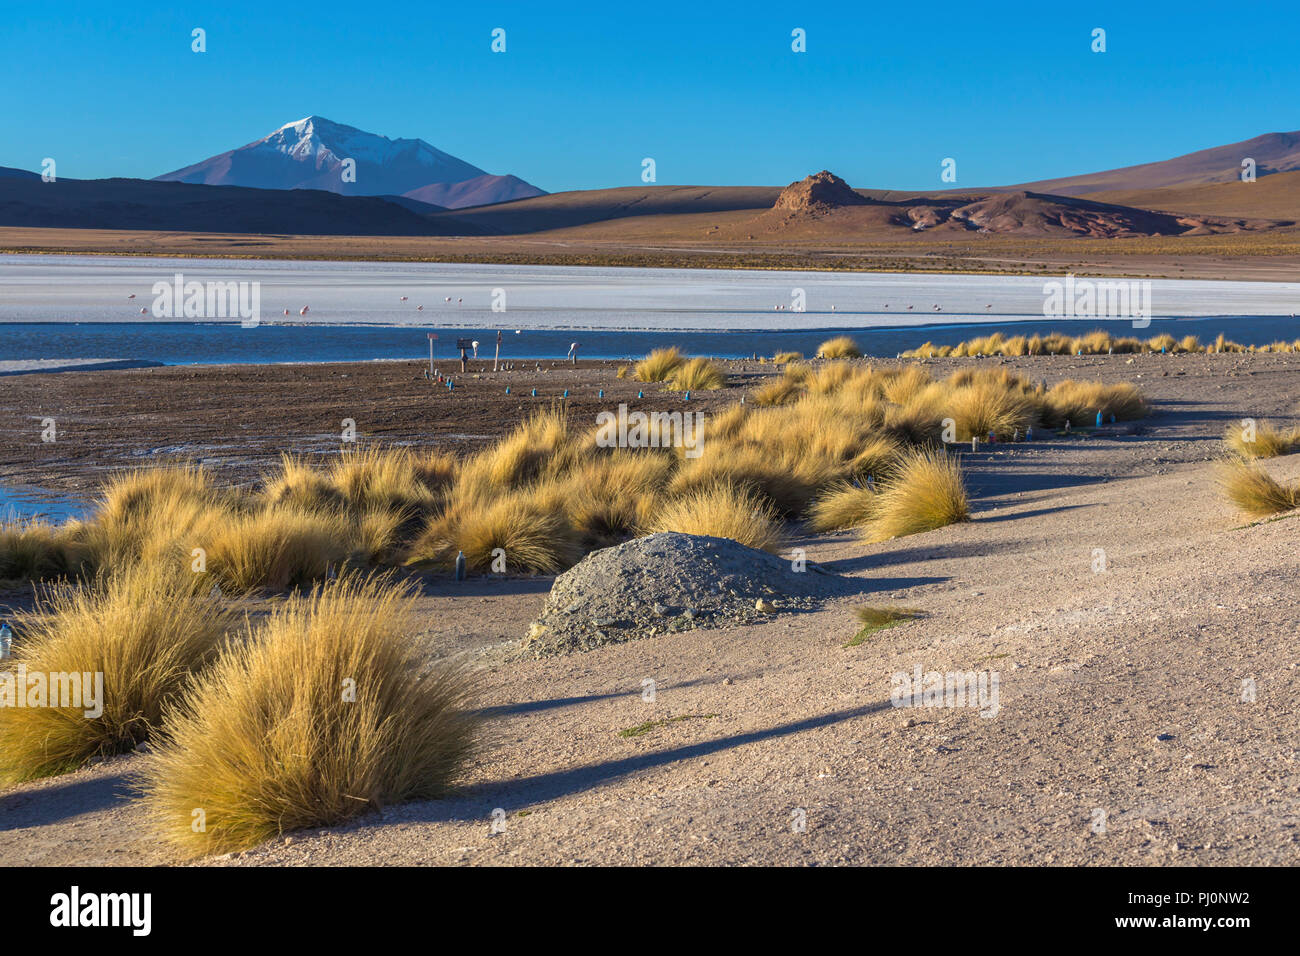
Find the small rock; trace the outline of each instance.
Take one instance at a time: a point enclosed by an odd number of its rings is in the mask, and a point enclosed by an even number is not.
[[[1175,739],[1173,734],[1163,734],[1157,735],[1156,740],[1161,741],[1169,741]]]
[[[656,602],[652,607],[652,612],[657,616],[665,616],[668,612],[668,608],[662,604]]]
[[[776,605],[759,597],[755,603],[755,609],[764,613],[775,613],[777,609]]]
[[[730,686],[733,682],[731,678],[727,677],[722,680],[723,685]]]

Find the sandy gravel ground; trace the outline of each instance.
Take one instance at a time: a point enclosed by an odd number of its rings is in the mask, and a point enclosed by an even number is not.
[[[658,637],[557,659],[505,663],[499,652],[482,653],[488,740],[453,799],[394,806],[347,827],[296,834],[216,865],[555,864],[1294,864],[1300,861],[1300,734],[1297,729],[1300,525],[1294,516],[1246,527],[1212,485],[1211,467],[1225,423],[1248,414],[1294,424],[1300,393],[1300,359],[1293,357],[1025,359],[1033,375],[1135,379],[1159,404],[1139,433],[1004,446],[966,456],[977,513],[969,523],[873,546],[845,534],[800,539],[810,558],[861,581],[862,593],[814,613],[779,615],[759,626]],[[135,758],[126,756],[74,774],[0,793],[0,864],[166,863],[127,788]],[[434,583],[422,601],[428,628],[446,652],[490,648],[518,636],[541,607],[548,581]],[[976,708],[891,707],[891,674],[923,670],[997,671],[1000,685],[997,716],[982,717]],[[930,616],[877,633],[854,648],[852,608],[861,603],[918,607]],[[1273,474],[1300,479],[1300,455],[1269,462]],[[689,716],[629,738],[618,731],[647,722]],[[657,684],[654,702],[641,699],[646,677]]]

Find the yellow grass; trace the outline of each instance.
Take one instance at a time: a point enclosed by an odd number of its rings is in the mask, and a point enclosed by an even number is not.
[[[352,554],[352,529],[342,515],[282,508],[268,509],[233,517],[195,539],[195,546],[206,549],[207,571],[223,589],[242,592],[258,588],[282,589],[304,585],[324,578],[332,566],[338,567]]]
[[[808,525],[813,531],[830,531],[863,526],[876,516],[878,492],[870,490],[866,486],[855,485],[847,481],[841,481],[825,490],[814,502],[809,512]]]
[[[582,556],[577,531],[558,502],[537,487],[498,493],[487,498],[466,500],[450,506],[445,513],[432,520],[408,551],[407,563],[416,566],[448,569],[453,567],[458,552],[464,552],[468,568],[487,573],[502,550],[506,573],[556,573],[569,567]]]
[[[1240,423],[1231,425],[1225,430],[1224,439],[1230,450],[1244,458],[1269,458],[1289,454],[1300,448],[1300,428],[1295,428],[1284,431],[1263,420],[1252,423],[1254,427]]]
[[[646,528],[646,532],[671,532],[727,538],[752,548],[774,552],[779,551],[783,540],[779,520],[772,508],[751,491],[728,483],[721,483],[687,493],[669,502],[654,517]]]
[[[704,358],[694,358],[684,362],[673,371],[667,381],[670,388],[680,391],[706,391],[724,388],[727,383],[727,376],[721,368]]]
[[[1196,336],[1188,335],[1178,340],[1168,334],[1159,335],[1145,341],[1130,337],[1116,337],[1103,330],[1095,330],[1077,338],[1054,332],[1046,336],[1016,337],[1006,340],[999,332],[987,337],[971,339],[953,346],[937,346],[930,342],[903,353],[906,358],[958,357],[984,355],[1020,356],[1025,355],[1093,355],[1160,352],[1162,348],[1171,353],[1247,352],[1246,347],[1227,340],[1221,333],[1216,342],[1204,346]],[[1267,351],[1296,352],[1295,343],[1276,342],[1267,347]]]
[[[261,623],[250,625],[244,641],[232,646],[192,688],[182,704],[169,712],[167,730],[147,757],[139,779],[154,824],[163,841],[190,857],[244,849],[299,828],[339,824],[389,804],[444,795],[474,749],[477,718],[471,707],[474,683],[466,668],[443,661],[429,666],[414,640],[410,590],[375,581],[349,577],[288,600]]]
[[[92,570],[90,550],[82,541],[81,524],[74,522],[59,526],[36,520],[21,520],[0,526],[0,581],[32,580],[38,581],[77,576]]]
[[[1059,427],[1068,421],[1075,427],[1094,426],[1097,412],[1101,412],[1105,423],[1113,415],[1120,421],[1142,418],[1150,411],[1139,389],[1128,383],[1108,385],[1100,383],[1066,380],[1048,389],[1044,398],[1043,418],[1047,424]]]
[[[378,446],[360,447],[346,446],[330,468],[329,480],[350,508],[360,511],[375,508],[421,510],[433,505],[434,494],[421,479],[426,473],[417,473],[415,460],[408,450],[400,448],[385,448]]]
[[[991,434],[1003,441],[1013,438],[1017,432],[1023,436],[1027,429],[1038,423],[1038,410],[1034,401],[1020,390],[985,378],[952,390],[940,408],[945,417],[953,420],[958,441],[967,441],[974,437],[984,439]]]
[[[641,382],[659,382],[667,380],[675,370],[685,362],[685,357],[675,346],[664,349],[658,349],[651,352],[642,360],[635,365],[634,372],[634,379]]]
[[[782,376],[756,389],[753,395],[753,403],[761,407],[778,406],[788,404],[801,394],[803,390],[798,382],[788,377]]]
[[[930,530],[969,519],[969,505],[959,464],[942,451],[915,449],[903,455],[896,473],[884,485],[876,500],[875,514],[865,528],[866,540],[879,541]]]
[[[855,358],[861,357],[862,353],[855,340],[847,336],[839,336],[823,342],[818,349],[818,357],[826,359]]]
[[[11,673],[24,664],[28,674],[102,674],[102,715],[88,720],[85,706],[0,707],[0,777],[12,781],[64,773],[80,766],[93,757],[130,751],[155,733],[161,724],[165,705],[180,693],[188,676],[213,658],[233,620],[225,606],[195,592],[183,572],[155,567],[139,566],[100,580],[96,587],[53,586],[33,612],[19,615],[14,659],[1,666]],[[73,702],[62,685],[45,699],[47,704]]]
[[[1237,508],[1249,515],[1259,518],[1293,510],[1300,506],[1300,485],[1288,486],[1271,477],[1258,463],[1235,460],[1221,462],[1217,468],[1217,479],[1220,487]]]
[[[787,351],[785,352],[779,352],[775,354],[772,360],[774,364],[787,364],[793,362],[802,361],[804,357],[801,352]]]

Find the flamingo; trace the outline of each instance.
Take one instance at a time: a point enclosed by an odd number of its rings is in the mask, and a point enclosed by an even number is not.
[[[132,293],[127,296],[128,301],[136,298],[136,294]]]
[[[458,297],[457,299],[457,303],[459,304],[463,302],[463,299]]]
[[[289,308],[288,310],[287,308],[283,310],[283,315],[286,316],[290,315]]]
[[[450,302],[452,297],[448,296],[444,298],[446,302]]]
[[[140,314],[147,314],[147,309],[145,308],[141,308],[140,310]]]
[[[941,310],[940,306],[936,303],[933,308],[936,312]]]
[[[986,309],[990,309],[992,308],[991,304],[987,304],[986,307]]]
[[[404,302],[408,300],[408,296],[401,296],[399,300]]]
[[[300,311],[300,316],[307,314],[309,310],[309,306],[304,305]]]
[[[908,305],[907,308],[908,310],[912,310],[913,308],[913,306],[912,305]]]
[[[417,311],[423,311],[424,308],[423,305],[419,305],[418,307],[417,305]]]

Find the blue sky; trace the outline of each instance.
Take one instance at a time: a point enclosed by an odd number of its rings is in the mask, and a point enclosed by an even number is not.
[[[36,170],[45,156],[55,157],[60,177],[153,176],[257,139],[285,123],[312,113],[388,136],[419,137],[492,173],[514,173],[549,191],[639,184],[643,156],[655,158],[659,184],[784,184],[826,167],[860,187],[938,188],[941,159],[957,159],[958,186],[1006,184],[1155,160],[1272,131],[1300,129],[1300,6],[1292,4],[1153,3],[671,3],[542,4],[357,2],[27,3],[1,0],[0,29],[0,164]],[[190,52],[193,27],[207,30],[207,53]],[[807,53],[791,52],[791,29],[807,30]],[[491,30],[506,29],[506,53],[491,53]],[[1106,29],[1107,52],[1090,51],[1093,28]]]

